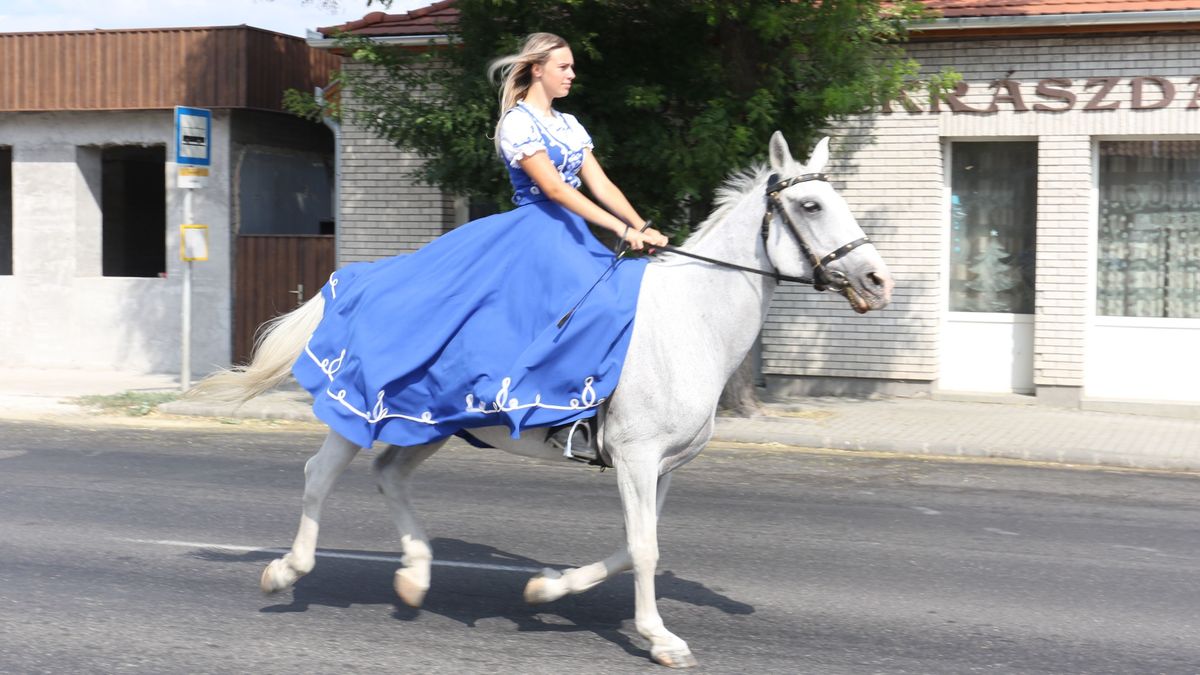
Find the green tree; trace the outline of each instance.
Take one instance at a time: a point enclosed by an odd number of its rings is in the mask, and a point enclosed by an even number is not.
[[[340,36],[338,44],[357,60],[377,66],[374,70],[351,69],[342,83],[353,91],[355,120],[399,146],[420,152],[426,159],[416,179],[506,207],[511,191],[491,139],[498,112],[496,87],[485,78],[486,65],[497,56],[517,50],[522,36],[534,31],[555,32],[571,42],[579,74],[570,96],[555,105],[578,116],[594,137],[598,159],[644,215],[680,235],[708,215],[714,190],[729,172],[763,158],[771,132],[781,129],[795,147],[808,147],[828,121],[865,111],[892,97],[915,77],[917,65],[902,52],[908,22],[925,16],[922,4],[909,0],[458,0],[459,22],[444,29],[456,38],[450,45],[421,50],[388,48],[355,36]],[[292,95],[295,112],[313,114],[301,96]],[[368,0],[367,4],[391,5],[390,0]]]
[[[909,23],[929,16],[919,0],[456,0],[460,20],[443,31],[455,38],[449,45],[424,49],[391,49],[356,36],[339,36],[338,45],[356,60],[376,67],[344,71],[341,83],[352,91],[355,120],[400,147],[418,151],[426,159],[415,178],[507,209],[512,188],[494,150],[493,129],[499,112],[495,85],[486,79],[486,65],[498,56],[516,51],[523,36],[541,30],[562,35],[573,47],[578,75],[570,96],[555,106],[578,115],[594,138],[597,157],[642,214],[679,240],[709,213],[715,189],[730,172],[764,158],[770,133],[780,129],[795,148],[810,147],[827,122],[872,109],[916,86],[917,64],[902,51]],[[748,416],[760,410],[749,356],[727,384],[720,406]],[[295,113],[312,117],[341,111],[322,110],[310,96],[293,92],[289,99]],[[934,91],[955,83],[953,72],[928,83]],[[367,5],[391,6],[391,0],[367,0]],[[336,8],[337,0],[305,0]]]

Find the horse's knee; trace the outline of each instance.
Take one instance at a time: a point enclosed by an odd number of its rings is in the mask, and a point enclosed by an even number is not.
[[[659,553],[656,546],[650,546],[640,550],[631,548],[630,554],[632,566],[636,570],[642,569],[655,570],[659,559]]]

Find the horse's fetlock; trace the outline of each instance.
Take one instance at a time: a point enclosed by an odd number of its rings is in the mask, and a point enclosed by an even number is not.
[[[411,567],[415,565],[423,565],[427,566],[431,563],[433,558],[431,548],[425,541],[415,538],[410,535],[404,535],[401,539],[403,554],[401,560],[402,564],[406,567]]]
[[[289,552],[284,557],[285,564],[294,571],[302,575],[308,574],[315,566],[315,556],[309,555],[304,556]]]

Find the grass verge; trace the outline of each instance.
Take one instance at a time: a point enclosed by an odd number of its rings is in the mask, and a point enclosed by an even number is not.
[[[77,398],[73,402],[79,405],[96,408],[107,413],[122,414],[128,416],[144,416],[154,412],[158,405],[176,400],[179,396],[179,392],[149,392],[127,391],[118,394],[108,395],[90,395]]]

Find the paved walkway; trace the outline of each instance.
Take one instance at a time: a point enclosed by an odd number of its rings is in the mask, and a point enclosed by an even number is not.
[[[917,454],[987,457],[1142,468],[1200,470],[1200,419],[1185,419],[1143,414],[1056,409],[1043,406],[904,398],[866,399],[834,398],[801,398],[770,405],[766,416],[751,418],[718,418],[716,440],[725,442]],[[87,409],[74,400],[81,396],[116,394],[129,391],[179,391],[178,377],[85,370],[6,369],[0,385],[0,417],[84,414]],[[239,408],[196,401],[176,401],[159,406],[160,412],[177,415],[285,419],[315,422],[306,392],[285,389],[269,393]]]

